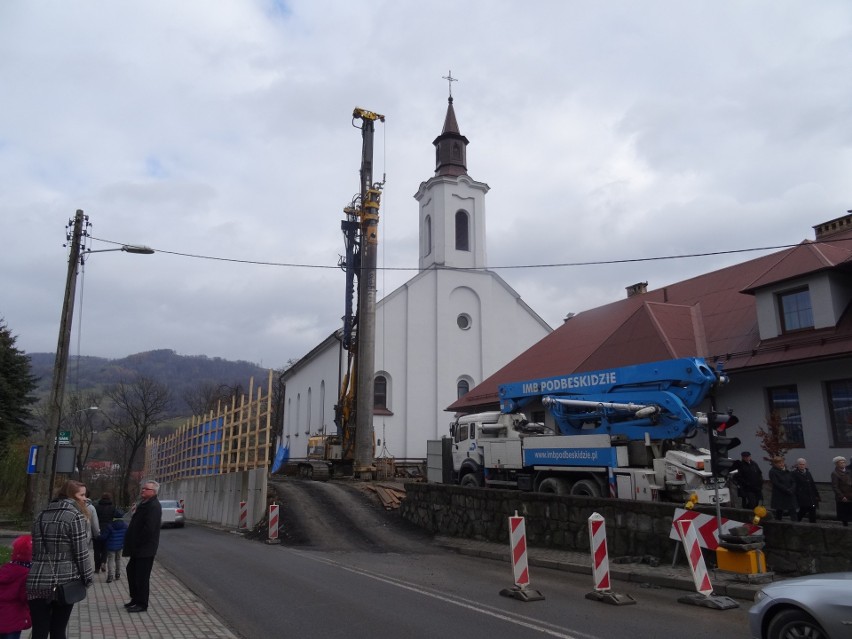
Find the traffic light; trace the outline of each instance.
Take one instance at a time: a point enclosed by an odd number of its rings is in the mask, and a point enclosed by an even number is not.
[[[711,469],[714,477],[727,477],[735,462],[727,456],[729,450],[740,445],[742,441],[738,438],[726,436],[727,430],[737,423],[738,419],[732,415],[708,415],[710,427],[709,431],[711,460]],[[713,428],[714,422],[724,421],[717,428]]]

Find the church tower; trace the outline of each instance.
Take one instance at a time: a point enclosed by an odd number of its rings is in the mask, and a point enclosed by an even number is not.
[[[472,180],[467,174],[466,151],[469,141],[460,133],[453,106],[453,99],[450,93],[442,133],[432,142],[436,149],[436,168],[434,177],[422,183],[414,197],[419,203],[420,252],[419,259],[419,271],[437,267],[468,268],[486,268],[485,225],[485,210],[484,197],[489,189],[487,184]]]

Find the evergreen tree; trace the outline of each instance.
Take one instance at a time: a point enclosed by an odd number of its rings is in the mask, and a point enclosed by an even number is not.
[[[17,338],[8,328],[4,319],[0,319],[0,444],[4,449],[10,440],[28,432],[27,420],[30,416],[30,406],[38,400],[32,393],[37,385],[37,378],[32,375],[29,357],[15,346]]]

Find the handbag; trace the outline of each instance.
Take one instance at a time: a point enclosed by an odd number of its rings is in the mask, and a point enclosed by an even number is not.
[[[87,590],[81,579],[76,579],[57,586],[55,589],[56,596],[59,603],[67,605],[74,604],[86,598]]]
[[[77,578],[62,584],[55,585],[53,589],[57,600],[60,604],[67,605],[72,605],[85,599],[87,594],[87,589],[81,578]],[[42,543],[46,544],[46,540],[42,518],[43,512],[39,516],[39,523],[42,539]],[[50,567],[55,579],[57,578],[54,565],[51,561]],[[78,571],[83,575],[78,566]]]

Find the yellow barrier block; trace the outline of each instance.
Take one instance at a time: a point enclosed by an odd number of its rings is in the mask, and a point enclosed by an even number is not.
[[[717,565],[718,569],[742,574],[757,574],[766,572],[765,556],[761,550],[751,550],[743,552],[737,551],[733,551],[720,547],[716,551]]]

